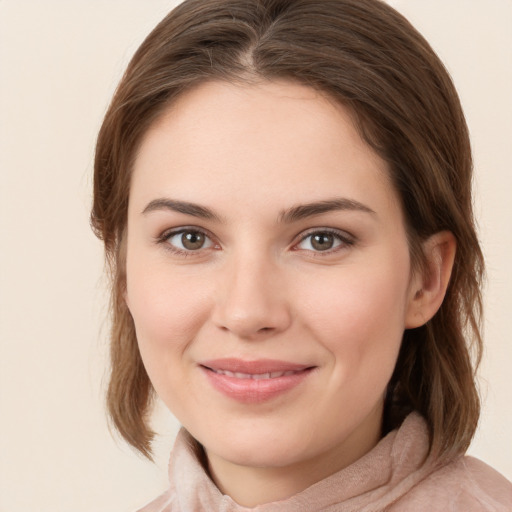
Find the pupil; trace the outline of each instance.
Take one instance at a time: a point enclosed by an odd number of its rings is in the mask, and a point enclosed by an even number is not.
[[[312,242],[312,246],[316,249],[322,251],[328,250],[328,249],[332,248],[334,241],[332,235],[328,234],[317,234],[313,236]]]
[[[189,250],[200,249],[204,243],[204,237],[201,233],[193,232],[186,232],[188,233],[183,233],[182,238],[182,243],[185,248]]]

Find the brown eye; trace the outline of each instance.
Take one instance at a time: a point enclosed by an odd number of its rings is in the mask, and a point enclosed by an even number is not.
[[[174,251],[179,252],[191,252],[209,248],[214,246],[213,242],[206,234],[201,231],[190,229],[186,230],[182,229],[171,233],[164,238],[165,242],[169,244]]]
[[[348,247],[354,243],[351,237],[343,232],[332,232],[329,230],[324,231],[322,230],[318,230],[305,235],[296,247],[297,249],[320,253],[321,252],[326,252],[336,250],[337,248]]]
[[[184,248],[188,250],[197,250],[202,248],[205,242],[205,237],[202,233],[198,232],[184,232],[181,236],[181,242]]]
[[[315,250],[320,251],[324,251],[330,249],[334,246],[335,238],[333,234],[327,233],[318,233],[311,236],[311,245]]]

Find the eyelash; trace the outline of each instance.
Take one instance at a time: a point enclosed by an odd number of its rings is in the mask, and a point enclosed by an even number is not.
[[[169,241],[175,236],[186,233],[203,235],[204,237],[212,242],[213,247],[218,247],[219,245],[214,242],[212,236],[208,232],[203,229],[191,226],[185,226],[180,228],[166,231],[156,239],[157,244],[162,244],[164,248],[174,254],[185,257],[196,256],[205,249],[201,248],[196,251],[192,250],[183,250],[172,245]]]
[[[316,257],[325,257],[352,246],[355,244],[355,238],[351,235],[343,231],[331,228],[314,228],[303,234],[301,236],[299,241],[293,245],[293,250],[297,251],[304,250],[309,252]],[[317,251],[297,248],[298,245],[314,235],[331,235],[336,238],[339,243],[339,245],[333,248],[322,251]]]
[[[156,243],[164,245],[165,249],[177,255],[185,257],[196,256],[206,249],[219,248],[219,244],[215,242],[212,236],[204,229],[191,226],[166,231],[156,239]],[[345,232],[331,228],[314,228],[300,235],[299,241],[293,244],[292,250],[297,251],[306,251],[317,257],[324,257],[332,254],[351,246],[355,245],[355,240],[353,236]],[[173,237],[184,233],[199,234],[210,240],[212,247],[200,248],[196,251],[192,250],[183,250],[172,245],[169,241]],[[322,251],[318,251],[306,249],[301,249],[297,247],[303,242],[314,235],[331,235],[336,238],[339,244],[333,248]]]

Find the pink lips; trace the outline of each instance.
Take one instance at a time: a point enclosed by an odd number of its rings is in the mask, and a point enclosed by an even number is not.
[[[233,358],[227,358],[201,362],[200,366],[214,388],[229,397],[243,403],[251,404],[265,402],[299,385],[313,370],[312,366],[303,365],[282,361],[268,359],[252,361],[245,361]]]

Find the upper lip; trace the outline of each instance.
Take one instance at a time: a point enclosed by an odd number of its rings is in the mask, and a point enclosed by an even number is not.
[[[249,361],[235,358],[222,358],[218,359],[202,361],[200,365],[215,371],[227,371],[235,373],[254,374],[262,374],[275,372],[300,371],[313,367],[311,365],[303,364],[271,359],[262,359]]]

